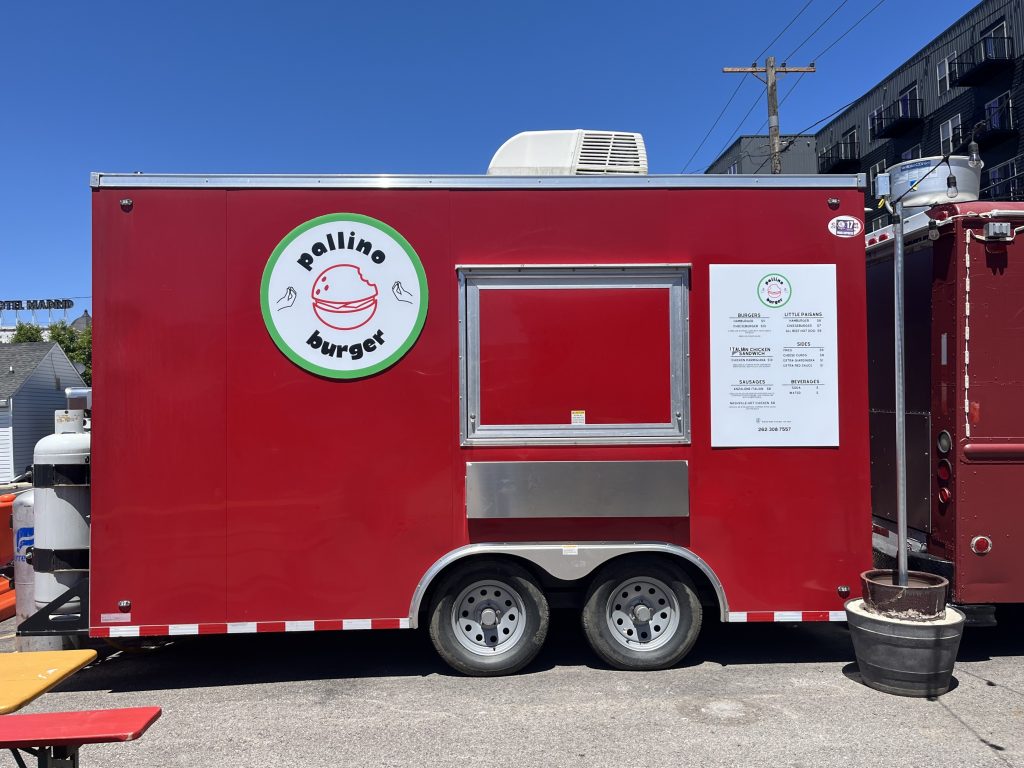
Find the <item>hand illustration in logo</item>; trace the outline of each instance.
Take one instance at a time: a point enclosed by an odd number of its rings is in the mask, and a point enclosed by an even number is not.
[[[297,294],[295,290],[290,285],[286,290],[285,294],[276,302],[278,311],[292,306],[296,300]]]
[[[400,281],[396,281],[392,287],[392,293],[399,302],[410,304],[414,304],[414,296],[403,287]]]
[[[338,264],[326,269],[316,279],[310,292],[314,311],[319,319],[329,327],[339,330],[351,330],[366,324],[376,312],[378,291],[377,286],[366,279],[358,267],[350,264]]]

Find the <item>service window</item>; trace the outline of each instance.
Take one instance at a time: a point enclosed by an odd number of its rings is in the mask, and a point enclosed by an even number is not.
[[[460,267],[461,436],[463,444],[567,444],[677,443],[689,441],[687,327],[689,271],[687,266],[631,266],[615,267]]]

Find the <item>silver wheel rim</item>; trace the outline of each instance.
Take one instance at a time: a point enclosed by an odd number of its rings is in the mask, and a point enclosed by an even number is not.
[[[678,598],[672,590],[660,580],[648,577],[636,577],[622,582],[611,592],[606,604],[606,624],[616,642],[633,651],[647,652],[657,650],[671,641],[678,631],[680,622],[680,608]]]
[[[461,646],[472,653],[483,656],[492,656],[510,651],[517,646],[525,634],[524,602],[520,594],[508,584],[498,580],[491,579],[475,582],[460,592],[453,604],[451,623],[456,638]]]

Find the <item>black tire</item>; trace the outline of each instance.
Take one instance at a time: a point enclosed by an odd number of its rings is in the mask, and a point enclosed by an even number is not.
[[[444,578],[434,593],[430,608],[429,633],[434,646],[441,658],[456,670],[470,676],[496,676],[514,674],[532,661],[545,641],[549,625],[549,607],[545,596],[536,581],[526,569],[509,562],[483,561],[458,567]],[[487,624],[491,619],[482,615],[487,607],[495,612],[497,624]],[[457,600],[461,605],[458,630],[454,624]],[[509,587],[512,593],[504,592]]]
[[[660,670],[674,666],[691,650],[700,632],[702,617],[701,605],[692,581],[681,569],[668,562],[648,557],[629,557],[609,564],[597,572],[588,589],[582,614],[583,630],[593,650],[608,664],[622,670]],[[636,614],[641,604],[653,612],[646,622],[637,620]],[[627,586],[629,597],[627,602],[618,591]],[[654,598],[651,606],[646,606],[649,591]],[[673,597],[676,610],[660,611],[662,607],[673,608]],[[659,600],[666,600],[664,607],[657,604]],[[633,637],[624,636],[627,630]],[[647,614],[639,613],[641,619]]]

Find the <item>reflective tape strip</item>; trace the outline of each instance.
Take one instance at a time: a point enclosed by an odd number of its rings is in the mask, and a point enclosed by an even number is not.
[[[727,621],[731,623],[781,622],[841,621],[847,620],[845,611],[773,611],[739,612],[728,612]]]
[[[804,613],[799,611],[776,611],[774,614],[774,621],[779,622],[799,622],[804,620]]]
[[[140,627],[136,626],[113,626],[109,628],[108,637],[136,637],[140,636]]]
[[[93,637],[183,636],[189,636],[209,634],[239,634],[277,632],[330,631],[347,630],[392,629],[411,629],[411,620],[407,618],[386,618],[384,619],[356,619],[212,623],[156,625],[112,626],[91,627],[89,635]]]

